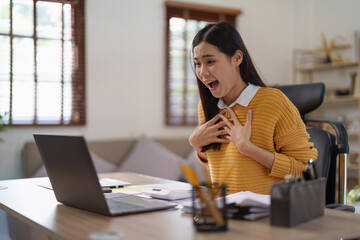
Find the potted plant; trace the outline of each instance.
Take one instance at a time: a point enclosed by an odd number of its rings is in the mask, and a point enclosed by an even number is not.
[[[358,185],[355,186],[355,187],[348,192],[347,199],[347,204],[352,205],[356,204],[356,203],[360,202],[360,189]]]

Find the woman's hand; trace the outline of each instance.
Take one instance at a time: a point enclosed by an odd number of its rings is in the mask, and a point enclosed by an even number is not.
[[[218,138],[218,136],[224,136],[228,133],[222,128],[226,125],[223,121],[216,123],[220,118],[221,114],[217,114],[216,116],[207,122],[204,121],[206,120],[201,121],[195,129],[189,138],[189,142],[195,150],[199,153],[201,152],[202,147],[207,145],[211,143],[229,143],[229,140],[225,138]]]
[[[251,133],[251,127],[252,113],[250,109],[247,113],[246,123],[242,126],[237,117],[231,108],[228,109],[231,115],[231,119],[227,119],[224,115],[220,115],[220,117],[226,125],[223,130],[225,130],[227,135],[225,137],[229,140],[234,143],[234,144],[238,149],[241,153],[246,154],[246,151],[251,143],[250,141]]]
[[[224,115],[220,115],[220,117],[226,125],[224,128],[227,134],[225,137],[232,142],[233,142],[240,152],[241,153],[253,159],[263,165],[269,169],[271,169],[274,161],[274,153],[259,147],[251,143],[250,139],[251,135],[251,130],[252,112],[250,109],[247,113],[246,122],[243,127],[241,123],[240,123],[232,109],[228,108],[231,115],[231,119],[227,119]]]

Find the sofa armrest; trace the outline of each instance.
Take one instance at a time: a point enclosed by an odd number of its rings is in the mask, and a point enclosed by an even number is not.
[[[22,152],[22,157],[23,173],[25,178],[28,178],[33,176],[37,170],[41,167],[43,163],[42,162],[41,156],[38,150],[35,142],[26,142],[23,147]]]

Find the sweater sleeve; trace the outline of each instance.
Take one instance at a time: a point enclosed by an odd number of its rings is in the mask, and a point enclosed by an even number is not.
[[[198,105],[198,121],[200,122],[204,119],[205,119],[204,113],[203,110],[201,100]],[[203,160],[199,157],[197,153],[196,152],[197,159],[198,157],[199,162],[207,168],[209,168],[208,162]]]
[[[309,159],[317,160],[317,151],[313,143],[309,142],[309,135],[306,131],[306,127],[301,118],[297,109],[286,96],[282,94],[283,101],[279,105],[279,118],[275,128],[274,139],[275,145],[274,162],[269,174],[271,176],[283,178],[287,174],[291,173],[295,176],[301,176],[306,164]]]

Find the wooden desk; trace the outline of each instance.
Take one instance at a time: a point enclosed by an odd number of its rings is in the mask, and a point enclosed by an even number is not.
[[[0,191],[0,208],[18,220],[43,233],[53,239],[89,239],[89,233],[100,231],[112,231],[124,233],[124,239],[182,239],[204,239],[208,240],[215,239],[309,239],[346,239],[360,236],[360,215],[334,210],[325,209],[325,216],[318,218],[293,228],[274,227],[269,224],[269,218],[253,221],[229,220],[229,231],[221,233],[198,233],[194,230],[190,214],[184,214],[179,210],[167,210],[115,217],[109,217],[89,212],[66,206],[57,202],[53,191],[36,185],[37,179],[1,180],[0,185],[8,188]],[[131,173],[112,173],[100,175],[104,177],[117,178],[137,184],[166,183],[167,180]]]

